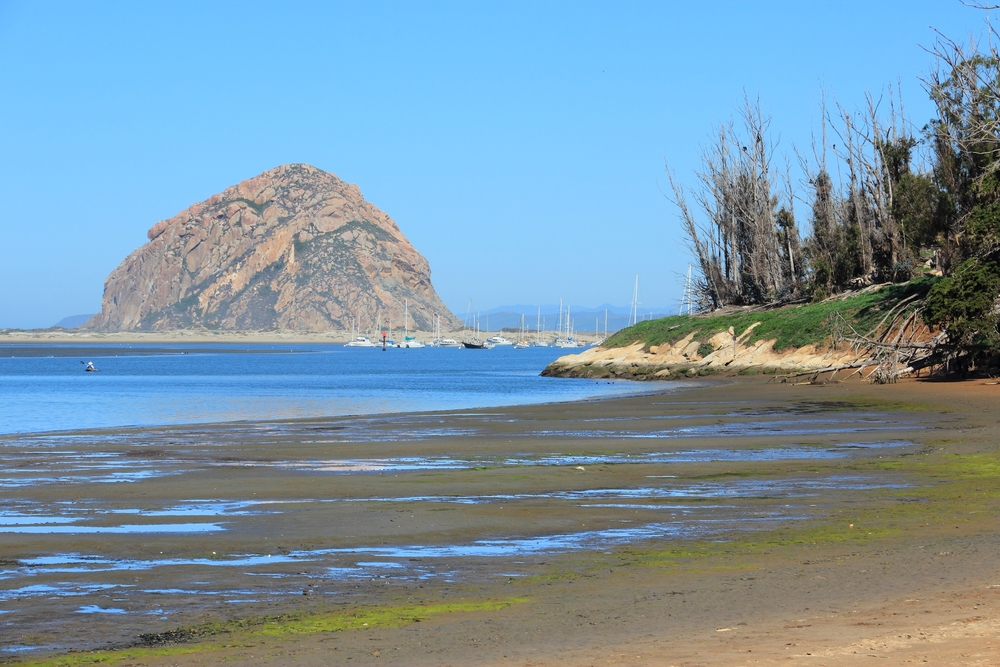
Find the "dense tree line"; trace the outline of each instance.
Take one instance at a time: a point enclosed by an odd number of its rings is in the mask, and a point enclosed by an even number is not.
[[[937,113],[921,129],[906,121],[899,96],[891,89],[878,100],[869,95],[864,111],[823,108],[823,131],[808,157],[796,155],[807,181],[808,234],[803,238],[793,210],[794,191],[788,163],[779,164],[768,118],[757,101],[745,99],[736,121],[721,126],[702,158],[697,187],[688,193],[667,169],[681,221],[700,271],[696,294],[701,309],[814,300],[876,283],[903,282],[928,271],[940,277],[926,298],[922,315],[928,324],[947,330],[950,345],[962,347],[967,361],[983,357],[1000,345],[1000,90],[1000,54],[992,44],[1000,38],[990,25],[989,46],[965,46],[940,36],[932,51],[936,68],[923,82]]]

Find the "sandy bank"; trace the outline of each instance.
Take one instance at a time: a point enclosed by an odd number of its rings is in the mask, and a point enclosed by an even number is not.
[[[774,349],[775,340],[761,340],[751,343],[746,343],[755,327],[751,326],[739,336],[724,332],[714,335],[706,345],[693,340],[694,332],[675,343],[646,348],[641,341],[625,347],[610,348],[600,347],[590,348],[580,353],[563,356],[554,361],[543,371],[543,375],[555,377],[608,378],[643,380],[658,380],[716,374],[735,375],[760,372],[769,373],[791,373],[811,371],[851,363],[857,360],[856,354],[846,345],[821,349],[811,345],[778,351]]]

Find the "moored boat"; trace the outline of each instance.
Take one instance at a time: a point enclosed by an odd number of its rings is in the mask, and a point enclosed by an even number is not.
[[[376,347],[376,344],[369,340],[368,336],[357,336],[355,339],[345,344],[345,347],[369,347],[371,348]]]

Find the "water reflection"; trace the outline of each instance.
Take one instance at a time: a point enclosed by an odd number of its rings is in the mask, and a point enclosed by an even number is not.
[[[861,451],[888,448],[899,448],[913,445],[911,441],[893,440],[889,441],[839,443],[831,446],[791,446],[736,449],[708,448],[661,452],[579,455],[556,454],[515,457],[457,458],[448,456],[428,457],[404,457],[328,460],[311,461],[307,460],[264,462],[251,461],[225,462],[218,465],[245,467],[270,466],[287,469],[341,474],[360,473],[377,473],[469,469],[495,467],[555,466],[583,467],[596,465],[774,461],[798,459],[835,459],[849,457]]]

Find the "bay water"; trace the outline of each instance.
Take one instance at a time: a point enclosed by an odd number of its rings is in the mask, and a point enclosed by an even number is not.
[[[649,391],[648,384],[540,377],[540,372],[550,362],[568,351],[556,348],[471,350],[448,348],[395,349],[347,348],[341,345],[96,345],[93,347],[0,345],[0,434],[141,426],[299,418],[461,409],[577,400]],[[99,372],[83,372],[86,361],[93,361]]]

